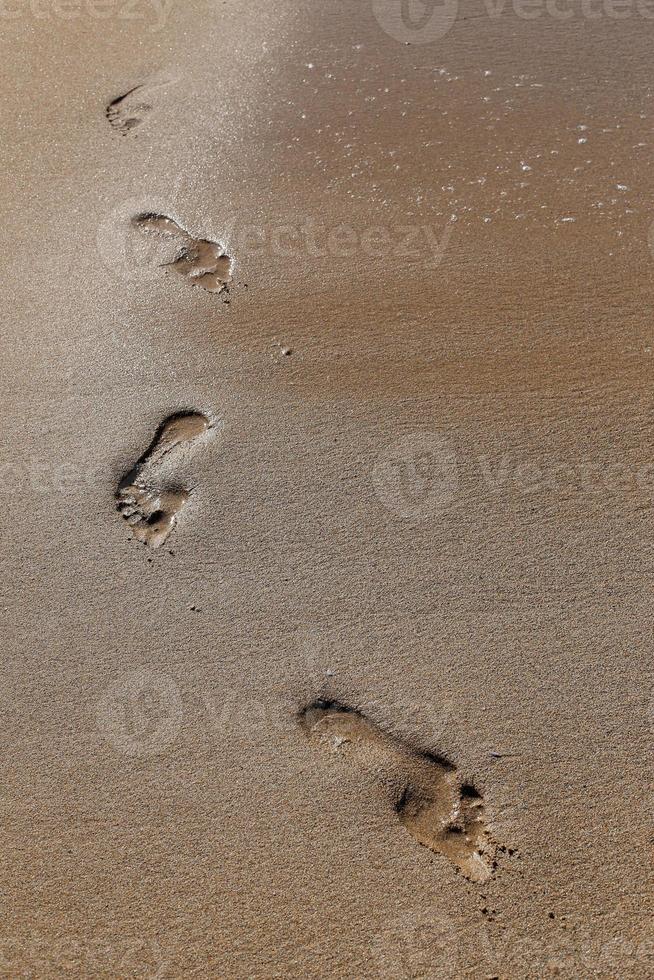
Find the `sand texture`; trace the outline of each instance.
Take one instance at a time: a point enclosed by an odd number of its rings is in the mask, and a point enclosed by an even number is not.
[[[652,886],[654,407],[651,17],[635,2],[616,18],[609,3],[505,4],[401,0],[188,0],[176,2],[10,0],[0,5],[3,350],[0,360],[2,537],[0,788],[0,977],[412,980],[651,977],[654,973]]]

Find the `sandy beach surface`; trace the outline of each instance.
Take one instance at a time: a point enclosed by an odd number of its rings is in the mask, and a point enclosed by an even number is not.
[[[2,328],[0,468],[3,518],[0,975],[10,977],[431,978],[646,977],[654,973],[652,902],[653,338],[651,10],[643,3],[402,3],[396,0],[116,2],[8,0],[0,5],[2,60]]]

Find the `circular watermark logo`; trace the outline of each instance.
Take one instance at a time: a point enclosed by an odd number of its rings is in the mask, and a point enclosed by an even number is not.
[[[97,250],[101,263],[114,279],[130,282],[142,283],[151,281],[161,275],[161,266],[174,255],[174,249],[162,238],[156,235],[147,235],[140,231],[135,222],[136,217],[143,214],[160,213],[167,214],[166,210],[148,201],[145,207],[143,199],[129,199],[114,206],[102,219],[99,224],[96,239]]]
[[[122,950],[118,966],[117,975],[132,978],[144,978],[144,980],[158,980],[163,977],[166,971],[166,962],[160,946],[157,942],[144,939],[136,941]]]
[[[403,518],[421,519],[443,513],[455,500],[459,483],[456,456],[447,439],[436,433],[413,433],[402,437],[384,450],[377,460],[372,473],[373,484],[377,497],[386,508]]]
[[[455,716],[455,703],[453,699],[448,697],[440,701],[426,699],[422,700],[406,698],[399,696],[393,703],[394,715],[401,723],[415,731],[419,731],[423,737],[433,741],[452,733],[457,724]]]
[[[458,0],[372,0],[373,12],[378,23],[387,34],[399,42],[414,44],[429,44],[442,38],[449,32],[458,15]]]
[[[97,707],[97,717],[98,727],[107,740],[121,753],[133,757],[154,755],[160,753],[170,746],[179,731],[182,717],[182,700],[178,686],[171,677],[158,671],[134,669],[112,683],[102,697]]]
[[[374,937],[371,946],[372,957],[380,977],[396,980],[410,980],[416,976],[428,980],[456,980],[460,977],[458,943],[456,933],[449,918],[441,913],[430,911],[421,911],[414,913],[406,913],[391,921],[383,932]]]

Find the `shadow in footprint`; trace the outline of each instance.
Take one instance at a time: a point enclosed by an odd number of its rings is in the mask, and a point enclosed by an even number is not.
[[[144,235],[155,235],[170,245],[174,255],[172,260],[163,264],[164,270],[173,272],[185,279],[191,286],[198,286],[212,293],[220,293],[226,289],[232,277],[232,259],[227,256],[219,243],[204,239],[194,238],[171,218],[165,215],[147,213],[138,215],[132,219],[133,226]]]
[[[169,473],[179,460],[211,427],[209,419],[201,413],[179,413],[168,418],[159,428],[149,448],[121,481],[116,494],[117,508],[130,526],[134,538],[153,548],[157,548],[164,544],[174,528],[179,514],[189,498],[189,491],[172,484]]]
[[[112,100],[107,106],[105,112],[111,127],[123,135],[128,135],[132,130],[141,125],[147,116],[152,110],[153,95],[157,90],[174,83],[178,78],[164,73],[150,77],[147,81],[137,85],[125,93]]]
[[[123,135],[127,134],[142,123],[144,118],[153,109],[150,104],[140,100],[138,93],[142,91],[142,86],[138,86],[113,100],[106,108],[106,115],[112,127]]]
[[[484,882],[491,877],[494,867],[495,846],[486,824],[483,800],[474,787],[461,781],[455,766],[445,759],[428,753],[418,752],[398,739],[382,731],[357,711],[335,702],[316,701],[300,713],[300,724],[308,738],[324,750],[346,758],[393,788],[393,805],[399,821],[420,844],[446,857],[471,881]]]

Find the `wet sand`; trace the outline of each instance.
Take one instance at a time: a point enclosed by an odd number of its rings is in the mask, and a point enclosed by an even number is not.
[[[399,36],[379,6],[359,2],[189,3],[182,7],[109,5],[102,20],[88,5],[24,4],[2,19],[3,356],[2,360],[3,676],[0,972],[3,976],[240,977],[645,977],[652,974],[652,487],[651,22],[639,15],[532,19],[467,3],[441,38]],[[442,841],[468,831],[458,798],[483,804],[484,881]],[[349,712],[369,739],[305,730],[306,710]],[[138,486],[138,514],[125,514],[124,489]],[[140,235],[138,216],[158,221],[159,236]],[[165,427],[172,417],[200,421],[195,431]]]

